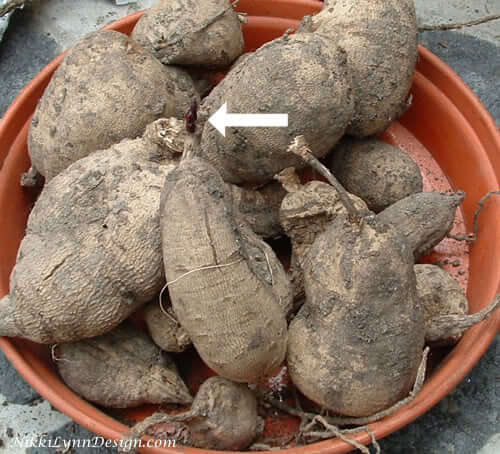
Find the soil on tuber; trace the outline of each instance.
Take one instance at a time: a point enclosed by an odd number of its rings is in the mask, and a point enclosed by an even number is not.
[[[280,113],[289,115],[288,128],[226,128],[226,138],[207,122],[204,127],[201,143],[201,151],[204,158],[215,167],[225,181],[233,183],[262,183],[270,181],[276,173],[287,167],[303,167],[301,160],[286,151],[291,139],[298,135],[305,135],[318,157],[326,155],[342,136],[351,118],[354,106],[350,74],[344,52],[335,46],[327,39],[317,35],[308,34],[281,37],[264,45],[231,69],[226,76],[203,101],[202,109],[210,114],[215,113],[225,102],[229,113]]]
[[[166,179],[161,199],[161,233],[166,277],[173,309],[180,323],[186,331],[204,362],[221,376],[240,382],[254,381],[282,362],[285,356],[287,333],[286,315],[291,308],[291,289],[286,273],[270,247],[254,234],[234,208],[227,187],[215,169],[205,161],[194,156],[198,144],[188,145],[181,163]]]
[[[104,335],[71,343],[59,344],[53,349],[53,357],[63,381],[76,393],[88,400],[107,407],[122,408],[134,407],[145,404],[164,404],[169,403],[190,404],[193,400],[172,359],[158,348],[147,335],[128,322],[124,323]]]
[[[454,222],[457,208],[466,197],[463,191],[452,193],[424,192],[411,195],[393,204],[378,214],[377,217],[380,221],[396,227],[406,239],[414,253],[415,261],[430,252],[450,231]]]
[[[398,148],[377,139],[362,139],[344,138],[328,156],[328,167],[347,191],[358,196],[366,202],[370,210],[377,213],[398,201],[406,197],[423,191],[423,182],[419,167],[407,153]]]
[[[180,155],[173,146],[179,131],[179,121],[160,119],[148,126],[143,138],[124,141],[106,150],[96,152],[74,163],[46,184],[30,214],[25,235],[21,243],[16,262],[10,278],[10,293],[0,300],[0,334],[8,336],[15,336],[46,344],[68,342],[101,335],[114,328],[140,307],[158,294],[164,284],[164,276],[159,223],[159,200],[165,177],[175,168]]]
[[[243,53],[244,43],[240,20],[230,0],[203,0],[203,2],[192,0],[158,0],[138,21],[131,36],[164,64],[212,67],[227,67]]]
[[[106,149],[126,138],[134,139],[142,135],[147,125],[162,117],[182,118],[192,99],[198,97],[191,78],[187,73],[177,67],[166,67],[128,36],[112,30],[102,30],[84,37],[68,52],[55,72],[36,109],[29,132],[28,145],[32,166],[48,181],[70,165],[94,151]]]
[[[182,444],[186,446],[192,446],[205,449],[238,451],[247,448],[257,436],[261,425],[257,410],[257,402],[256,398],[246,385],[234,383],[221,377],[212,377],[204,382],[197,393],[190,410],[184,413],[174,414],[169,415],[160,413],[156,413],[133,427],[129,439],[137,439],[158,425],[167,424],[174,426],[173,432],[182,433]]]

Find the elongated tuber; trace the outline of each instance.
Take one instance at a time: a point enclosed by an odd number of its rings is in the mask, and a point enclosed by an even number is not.
[[[334,45],[338,45],[346,51],[349,66],[353,76],[352,87],[355,103],[355,111],[347,131],[348,134],[359,137],[373,136],[384,131],[396,119],[408,109],[408,97],[412,83],[418,55],[418,33],[414,0],[387,0],[383,1],[363,0],[337,0],[326,5],[320,13],[305,20],[301,28],[303,32],[312,32],[328,38]]]
[[[456,215],[456,210],[466,196],[462,191],[454,193],[423,192],[411,195],[388,207],[377,215],[378,219],[393,226],[399,230],[406,239],[413,250],[416,261],[429,252],[442,240],[451,229]]]
[[[221,376],[240,382],[254,381],[284,360],[287,334],[286,317],[286,308],[291,306],[291,290],[287,276],[271,248],[255,235],[244,222],[236,222],[239,215],[235,213],[226,186],[213,167],[199,158],[185,157],[177,168],[167,177],[161,200],[161,230],[165,269],[173,308],[180,323],[185,329],[202,359]]]

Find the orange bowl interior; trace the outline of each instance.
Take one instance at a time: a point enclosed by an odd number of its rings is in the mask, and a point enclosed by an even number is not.
[[[480,198],[489,191],[499,189],[500,169],[500,136],[494,121],[473,93],[454,72],[433,54],[420,46],[420,58],[412,89],[413,105],[400,121],[390,129],[383,138],[396,143],[403,140],[400,131],[406,131],[410,140],[429,151],[448,179],[450,187],[463,190],[468,194],[462,212],[467,228],[471,229],[474,211]],[[0,216],[2,228],[0,236],[0,295],[8,294],[10,273],[14,265],[18,248],[23,236],[33,197],[19,186],[19,177],[30,165],[26,143],[29,123],[37,103],[62,57],[60,56],[44,69],[25,89],[8,110],[0,125]],[[90,430],[109,439],[119,440],[129,430],[126,426],[79,397],[63,384],[54,368],[47,347],[18,339],[0,338],[0,346],[13,364],[31,385],[57,408]],[[468,331],[458,345],[454,347],[428,379],[416,400],[393,415],[370,426],[377,438],[384,437],[414,420],[436,404],[461,381],[483,354],[500,328],[500,310],[489,319]],[[488,305],[500,288],[500,204],[500,199],[491,198],[480,216],[478,241],[470,248],[467,293],[472,313]],[[247,50],[254,50],[264,43],[280,35],[288,28],[296,27],[301,16],[319,11],[323,3],[311,0],[243,0],[238,5],[238,10],[250,13],[249,22],[244,28]],[[321,454],[343,453],[352,450],[351,446],[337,439],[284,451]],[[130,33],[141,12],[107,26],[124,33]],[[178,452],[173,448],[150,448],[140,450],[146,453]],[[370,443],[369,434],[361,433],[354,438],[363,443]],[[183,448],[185,452],[201,452],[193,448]]]

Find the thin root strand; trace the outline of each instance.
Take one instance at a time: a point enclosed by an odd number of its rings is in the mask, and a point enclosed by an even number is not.
[[[340,416],[322,416],[328,423],[337,426],[347,426],[352,425],[361,426],[365,426],[392,414],[404,406],[412,402],[419,393],[422,388],[425,378],[427,366],[427,360],[430,349],[427,346],[422,353],[422,359],[419,366],[413,388],[408,396],[387,409],[367,417],[352,418]],[[310,430],[312,426],[309,421],[313,421],[317,416],[321,416],[315,413],[303,411],[297,408],[293,408],[286,404],[268,396],[264,396],[264,399],[271,405],[279,410],[301,419],[301,426],[306,430]]]
[[[494,14],[466,22],[458,23],[441,24],[431,25],[423,25],[418,27],[419,32],[426,31],[443,31],[448,30],[459,29],[472,26],[481,24],[500,19],[500,14]]]
[[[171,314],[168,314],[163,305],[162,298],[164,291],[171,285],[177,282],[183,278],[193,273],[198,272],[203,270],[223,268],[236,265],[245,259],[241,258],[237,260],[229,263],[223,264],[206,266],[194,269],[189,271],[185,273],[173,280],[165,284],[160,292],[159,297],[159,302],[160,308],[164,314],[172,318]]]
[[[495,191],[490,191],[484,196],[480,199],[478,203],[478,207],[474,213],[473,222],[473,232],[469,234],[465,235],[455,235],[449,234],[446,236],[459,242],[460,241],[474,242],[477,240],[479,228],[479,216],[485,207],[486,202],[494,195],[500,195],[500,190],[493,190]]]
[[[343,431],[336,426],[328,422],[325,417],[318,415],[312,421],[314,424],[319,423],[324,427],[325,431],[318,431],[305,433],[303,434],[304,438],[313,438],[322,439],[331,438],[335,436],[339,438],[345,442],[351,445],[359,450],[364,454],[370,454],[370,450],[364,445],[351,438],[346,436],[344,431]]]

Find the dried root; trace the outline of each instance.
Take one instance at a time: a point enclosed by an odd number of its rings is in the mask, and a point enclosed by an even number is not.
[[[473,224],[473,233],[466,235],[456,235],[448,234],[447,237],[451,238],[458,241],[463,241],[474,242],[477,240],[479,228],[479,216],[485,207],[485,203],[494,195],[500,195],[500,190],[490,191],[486,195],[482,197],[478,203],[478,207],[474,213]]]
[[[443,339],[453,338],[462,336],[466,330],[487,319],[500,305],[500,294],[497,294],[494,300],[489,306],[474,314],[461,315],[459,314],[445,315],[429,320],[426,326],[426,341],[430,343],[434,342],[438,342]]]
[[[365,431],[369,434],[376,453],[380,453],[380,448],[373,434],[367,426],[386,417],[391,415],[414,400],[417,396],[422,388],[425,378],[427,366],[427,360],[429,352],[429,347],[426,347],[423,352],[421,361],[413,388],[409,395],[391,407],[368,417],[354,418],[339,416],[331,416],[323,409],[318,413],[303,411],[297,395],[295,401],[295,406],[293,407],[269,396],[261,396],[263,406],[270,406],[297,418],[301,420],[299,430],[296,436],[296,441],[309,443],[330,438],[337,437],[350,444],[364,453],[370,454],[370,451],[364,446],[346,435]],[[339,429],[345,426],[359,426],[353,429]],[[256,449],[256,445],[252,447]]]
[[[426,347],[423,352],[421,361],[413,388],[409,395],[389,408],[367,417],[357,417],[357,418],[338,416],[325,416],[328,423],[339,426],[355,425],[360,426],[371,424],[391,415],[401,408],[411,403],[416,398],[424,383],[427,366],[427,360],[430,348]],[[317,413],[307,412],[300,409],[291,407],[284,403],[272,398],[266,398],[266,401],[274,407],[289,414],[300,418],[302,422],[314,419]]]

